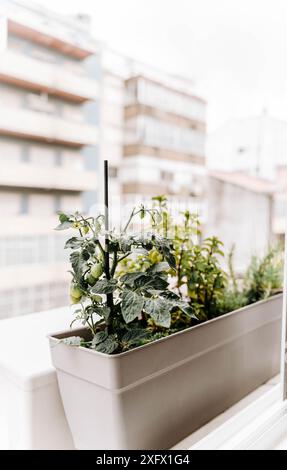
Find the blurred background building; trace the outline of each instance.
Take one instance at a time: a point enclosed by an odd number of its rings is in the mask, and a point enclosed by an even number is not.
[[[52,230],[56,223],[56,211],[61,210],[66,211],[83,210],[88,207],[95,196],[97,185],[99,110],[98,103],[99,85],[96,67],[93,63],[93,75],[89,69],[88,59],[95,56],[95,45],[90,35],[86,18],[64,18],[35,6],[27,7],[26,3],[1,0],[0,121],[0,155],[1,159],[0,188],[1,231],[0,236],[0,318],[48,308],[68,302],[67,287],[67,267],[63,245],[63,235]]]
[[[193,93],[194,84],[191,80],[167,74],[114,52],[91,36],[88,16],[64,17],[28,1],[0,0],[1,35],[0,54],[0,153],[2,160],[0,179],[0,204],[3,229],[0,234],[0,318],[51,308],[68,302],[68,279],[66,254],[63,249],[65,234],[53,232],[57,211],[88,211],[93,204],[101,201],[102,180],[101,171],[103,159],[108,159],[110,164],[110,191],[115,210],[112,220],[117,223],[120,214],[118,208],[132,205],[150,199],[152,195],[167,194],[176,210],[184,209],[197,210],[206,221],[206,167],[205,163],[206,105],[204,100]]]
[[[208,181],[208,205],[209,209],[206,231],[210,234],[216,234],[224,244],[224,248],[225,252],[229,252],[234,245],[234,264],[236,271],[239,275],[244,272],[252,257],[255,254],[261,255],[267,252],[269,246],[275,241],[274,238],[272,223],[274,204],[273,200],[276,188],[276,184],[268,180],[237,172],[210,171]]]
[[[193,94],[194,85],[192,81],[184,78],[167,74],[146,65],[120,55],[106,47],[102,47],[101,56],[102,79],[101,110],[101,138],[100,151],[102,159],[108,159],[110,164],[111,190],[113,198],[120,197],[121,205],[127,207],[150,200],[153,195],[166,194],[174,208],[196,210],[206,220],[206,178],[205,151],[206,129],[206,102],[201,98]]]
[[[207,157],[209,169],[238,174],[241,182],[245,178],[249,186],[254,180],[254,191],[258,191],[258,180],[262,190],[266,189],[270,195],[270,188],[273,184],[272,197],[272,204],[270,218],[270,231],[269,242],[283,241],[286,227],[287,187],[287,122],[270,117],[265,109],[260,116],[237,119],[231,119],[208,136],[207,145]],[[229,232],[232,238],[233,233]]]

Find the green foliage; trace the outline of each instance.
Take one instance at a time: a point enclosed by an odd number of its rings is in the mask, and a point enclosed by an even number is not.
[[[199,220],[197,214],[191,214],[188,210],[180,214],[182,220],[174,222],[167,208],[167,201],[164,196],[153,198],[154,206],[161,216],[162,223],[157,226],[158,231],[164,231],[165,234],[173,234],[174,257],[175,259],[174,271],[170,272],[175,282],[179,297],[187,300],[194,315],[202,321],[209,319],[217,315],[217,307],[222,298],[226,283],[226,277],[225,273],[221,267],[219,261],[224,255],[222,248],[223,244],[218,238],[214,237],[207,238],[200,243],[201,232],[199,228]]]
[[[122,294],[122,314],[124,319],[126,323],[130,323],[141,315],[145,303],[144,298],[141,294],[131,290],[125,289]]]
[[[65,248],[70,250],[70,256],[72,280],[70,291],[72,304],[79,304],[79,308],[75,312],[74,321],[79,321],[90,330],[91,337],[89,341],[80,340],[79,345],[109,354],[122,351],[153,340],[155,334],[167,334],[172,322],[172,315],[174,311],[191,318],[185,303],[176,298],[168,297],[169,292],[168,272],[175,268],[175,259],[171,240],[155,233],[148,233],[144,236],[132,235],[127,233],[128,226],[138,214],[142,218],[149,216],[152,227],[159,219],[156,209],[146,209],[142,205],[138,211],[134,209],[123,231],[117,235],[114,231],[107,234],[103,231],[104,218],[100,216],[96,218],[84,216],[78,213],[72,214],[59,213],[60,223],[56,230],[74,229],[78,230],[78,236],[72,236],[66,243]],[[133,270],[122,275],[118,267],[127,257],[132,257],[136,264],[138,259],[138,271]],[[145,257],[154,260],[143,266],[141,257]],[[104,241],[108,236],[108,246]],[[106,260],[109,256],[109,268]],[[157,260],[153,257],[156,252]]]
[[[163,298],[152,297],[152,298],[145,300],[145,312],[149,314],[157,326],[158,325],[167,328],[169,328],[171,324],[171,313],[172,305],[167,299]]]
[[[272,249],[261,259],[253,257],[243,280],[237,278],[233,267],[234,247],[227,256],[227,275],[222,266],[223,254],[222,243],[217,237],[210,237],[202,240],[198,216],[187,211],[180,214],[175,222],[168,210],[166,196],[159,196],[152,199],[152,208],[146,208],[142,204],[138,210],[133,210],[123,230],[117,234],[113,231],[106,234],[104,230],[104,216],[86,217],[78,213],[72,214],[60,213],[57,230],[71,229],[78,231],[65,243],[65,248],[70,250],[70,258],[72,279],[70,288],[71,302],[78,305],[73,322],[78,321],[90,330],[90,338],[86,340],[74,336],[64,341],[71,345],[87,347],[106,354],[119,353],[150,342],[199,323],[237,309],[245,305],[268,297],[279,291],[282,285],[282,253],[278,250]],[[136,217],[148,224],[148,231],[143,235],[131,235],[128,230]]]
[[[272,248],[268,252],[263,258],[259,258],[254,255],[244,278],[244,290],[246,298],[248,304],[267,298],[282,288],[283,257],[278,249]]]
[[[228,274],[229,282],[225,289],[224,294],[218,307],[218,314],[223,314],[243,307],[258,301],[266,299],[272,295],[282,291],[283,275],[283,253],[281,249],[277,248],[270,248],[268,252],[261,259],[257,256],[253,256],[249,265],[242,279],[238,280],[235,275],[233,266],[234,248],[233,246],[228,256]]]

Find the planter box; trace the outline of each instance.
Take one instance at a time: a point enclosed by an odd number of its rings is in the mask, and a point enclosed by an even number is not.
[[[71,347],[57,340],[77,334],[84,337],[88,330],[74,330],[50,336],[52,360],[57,372],[58,380],[66,415],[77,449],[168,449],[278,373],[280,361],[280,337],[282,306],[282,294],[273,297],[130,351],[114,355],[107,355],[81,347]]]

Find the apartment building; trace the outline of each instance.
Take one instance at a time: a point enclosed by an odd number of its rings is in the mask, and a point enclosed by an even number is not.
[[[0,250],[0,318],[51,308],[68,303],[67,284],[68,279],[66,257],[63,248],[65,235],[54,231],[57,210],[70,211],[87,209],[95,200],[97,187],[99,105],[99,71],[97,67],[95,52],[96,45],[89,32],[88,17],[62,17],[27,1],[0,0],[0,151],[1,164],[0,179],[0,205],[1,217]]]
[[[192,81],[164,73],[116,53],[92,38],[88,18],[82,15],[77,17],[63,17],[28,1],[0,0],[0,157],[2,161],[0,176],[0,206],[4,230],[0,234],[0,318],[40,310],[67,303],[67,256],[63,249],[65,234],[54,232],[57,211],[88,210],[101,199],[102,187],[101,169],[103,160],[108,158],[110,166],[111,221],[116,224],[125,214],[121,209],[150,199],[152,195],[168,194],[176,211],[185,209],[198,210],[201,216],[206,209],[205,194],[206,179],[205,164],[205,101],[194,95]]]
[[[153,195],[167,194],[175,209],[185,209],[198,210],[201,215],[206,217],[206,203],[205,137],[206,133],[205,115],[206,105],[204,100],[194,94],[194,85],[192,81],[180,77],[176,77],[122,56],[104,47],[101,56],[102,80],[101,109],[101,154],[111,162],[111,186],[114,199],[121,199],[122,206],[135,204],[149,199]]]

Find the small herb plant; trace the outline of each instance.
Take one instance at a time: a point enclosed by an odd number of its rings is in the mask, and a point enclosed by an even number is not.
[[[144,235],[131,235],[127,233],[130,224],[136,216],[144,217],[149,216],[153,226],[160,216],[157,210],[141,208],[133,211],[122,233],[104,232],[104,217],[85,217],[78,213],[72,214],[59,213],[60,223],[56,230],[76,229],[78,233],[67,241],[65,247],[71,250],[70,256],[72,280],[70,290],[71,302],[80,306],[75,312],[75,321],[80,320],[90,331],[90,339],[69,338],[68,342],[81,345],[108,354],[125,351],[133,347],[141,345],[174,332],[172,325],[183,317],[185,325],[197,319],[188,303],[183,301],[178,295],[169,289],[168,272],[177,269],[171,240],[158,234],[150,232]],[[158,253],[159,259],[144,270],[134,270],[121,275],[117,272],[120,264],[128,257],[150,256],[154,252]]]
[[[265,299],[277,293],[282,290],[283,276],[283,260],[282,251],[277,247],[273,247],[268,251],[266,255],[261,258],[254,256],[252,257],[251,262],[244,277],[243,284],[243,288],[247,304],[248,304]]]
[[[282,291],[283,279],[283,251],[278,247],[271,247],[263,257],[253,256],[249,265],[246,271],[243,275],[241,279],[237,279],[234,273],[233,261],[234,251],[234,246],[228,254],[228,277],[229,281],[227,284],[222,297],[217,307],[218,315],[224,314],[253,303],[265,299]]]

